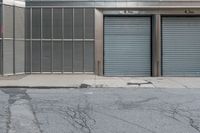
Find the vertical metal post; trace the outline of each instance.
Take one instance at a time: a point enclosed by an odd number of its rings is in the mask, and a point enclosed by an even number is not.
[[[74,7],[72,13],[73,14],[72,17],[72,24],[73,22],[72,31],[72,73],[74,73]]]
[[[51,73],[53,73],[53,8],[51,8],[51,10],[52,14],[51,12],[52,18],[51,16],[52,22],[52,26],[51,31],[52,29],[51,33],[52,31],[51,36],[51,45],[52,49],[51,50]]]
[[[62,8],[62,73],[64,73],[64,8]]]
[[[96,60],[95,57],[96,53],[95,48],[96,39],[95,38],[96,34],[95,36],[96,32],[95,34],[95,25],[96,27],[95,20],[95,9],[93,9],[93,35],[92,39],[94,39],[93,44],[93,71],[95,75],[95,68],[96,70],[95,61]]]
[[[24,33],[24,40],[23,39],[24,43],[24,50],[25,48],[24,53],[24,74],[26,74],[26,69],[27,59],[26,54],[27,56],[27,52],[26,47],[27,49],[26,40],[26,36],[25,35],[27,34],[26,31],[26,16],[27,18],[26,14],[27,10],[25,6],[24,10],[24,14],[23,12],[24,16],[24,31],[23,29]]]
[[[15,13],[15,6],[11,6],[13,7],[13,74],[15,75],[16,74],[15,70],[16,72],[15,67],[16,62],[15,55],[15,16],[16,18]]]
[[[157,14],[153,16],[152,31],[152,76],[161,76],[161,18],[160,14]]]
[[[85,51],[85,8],[83,8],[83,73],[85,73],[85,55],[84,57]]]
[[[2,68],[1,72],[3,76],[4,74],[4,64],[3,66],[4,62],[4,49],[3,51],[4,47],[4,33],[3,35],[4,31],[3,31],[2,35],[2,39],[1,46],[2,47],[1,50],[2,53],[1,54],[2,58],[1,56],[2,60],[2,65],[1,63],[2,67]],[[1,20],[2,24],[1,22],[2,25],[1,25],[3,29],[4,30],[4,6],[2,5],[1,11],[2,9],[2,13],[1,16],[2,14],[1,18],[2,16]]]
[[[32,73],[32,8],[30,8],[30,73]]]
[[[43,19],[43,8],[40,8],[40,14],[41,12],[40,16],[41,14],[40,19],[41,19],[40,23],[41,29],[40,28],[41,33],[40,40],[40,73],[42,73],[43,61],[42,60],[43,54],[42,50],[43,50],[42,48],[43,44],[42,46],[43,32],[43,27],[42,23]]]

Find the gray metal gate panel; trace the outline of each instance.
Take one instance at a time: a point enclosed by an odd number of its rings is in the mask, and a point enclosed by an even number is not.
[[[3,27],[4,25],[3,30],[3,37],[6,38],[13,38],[13,17],[14,19],[13,15],[14,17],[13,12],[13,8],[14,7],[10,6],[3,5],[3,18],[4,16],[3,21]]]
[[[162,28],[163,34],[162,32],[163,46],[163,75],[166,76],[200,76],[200,17],[163,17],[162,20]]]
[[[84,57],[83,56],[83,48],[84,50],[83,42],[81,41],[76,41],[75,43],[74,41],[73,48],[73,71],[76,72],[83,72],[83,64],[84,66],[83,61]]]
[[[43,18],[42,23],[42,33],[43,33],[42,37],[45,39],[51,39],[52,37],[52,12],[51,8],[43,8],[42,11],[42,20]]]
[[[51,66],[52,62],[52,45],[51,41],[43,41],[42,46],[42,72],[51,72],[52,68],[52,64]]]
[[[32,52],[32,72],[40,72],[41,68],[41,45],[40,41],[32,41],[32,47],[31,45],[32,50],[31,54]]]
[[[28,33],[26,36],[26,46],[25,50],[26,60],[26,72],[60,72],[82,72],[80,73],[89,72],[94,72],[94,26],[94,9],[74,8],[54,7],[56,8],[43,8],[36,7],[29,9],[26,13],[26,32]]]
[[[53,38],[56,39],[62,39],[63,35],[62,34],[62,8],[54,8],[53,11]]]
[[[13,40],[3,40],[3,74],[13,74]]]
[[[24,58],[25,52],[25,46],[24,41],[19,41],[15,40],[15,73],[24,73],[25,67],[24,69],[25,65],[25,56]]]
[[[30,26],[31,28],[30,21],[30,10],[31,9],[27,8],[25,10],[25,37],[26,39],[30,39]]]
[[[15,7],[15,38],[24,39],[25,35],[25,25],[24,27],[25,23],[24,14],[25,9],[23,8],[21,8]]]
[[[32,37],[33,39],[37,39],[41,38],[41,9],[39,8],[33,8],[32,11],[32,23],[31,21],[32,25]]]
[[[63,54],[62,51],[62,42],[60,41],[54,41],[53,44],[53,72],[62,72],[62,57],[63,59],[62,54]]]
[[[69,41],[65,41],[64,44],[64,72],[73,72],[73,60],[72,62],[73,56],[73,42]]]
[[[87,72],[93,72],[94,70],[94,42],[85,42],[84,47],[84,71]]]
[[[25,67],[25,71],[26,73],[30,73],[31,71],[31,50],[30,41],[25,41],[25,65],[26,63]]]
[[[151,72],[151,21],[150,17],[105,17],[104,24],[105,24],[104,29],[104,74],[110,76],[114,76],[118,75],[125,76],[150,76]]]
[[[84,18],[85,22],[85,38],[88,39],[93,39],[94,37],[94,10],[92,9],[85,9],[85,20]]]
[[[83,39],[84,27],[83,29],[84,24],[83,19],[84,21],[83,16],[84,18],[83,13],[83,9],[74,9],[74,39]]]
[[[3,49],[2,40],[0,40],[0,73],[2,76],[3,72]]]
[[[65,9],[64,10],[64,28],[63,26],[64,30],[64,38],[67,39],[72,39],[73,37],[73,9],[67,8]]]

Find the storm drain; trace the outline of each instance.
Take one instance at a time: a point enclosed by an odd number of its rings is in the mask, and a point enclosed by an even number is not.
[[[129,82],[126,84],[130,86],[131,85],[137,86],[148,85],[153,85],[152,82],[148,81],[149,82],[139,83],[133,82]]]

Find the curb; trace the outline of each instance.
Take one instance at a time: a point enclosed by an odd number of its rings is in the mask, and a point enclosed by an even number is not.
[[[18,88],[16,89],[20,88],[35,89],[61,89],[65,88],[66,89],[74,88],[77,89],[82,87],[78,87],[72,86],[74,87],[68,86],[0,86],[0,89],[8,89],[6,88],[11,89]]]

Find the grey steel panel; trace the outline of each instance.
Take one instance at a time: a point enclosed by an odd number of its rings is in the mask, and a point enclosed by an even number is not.
[[[0,38],[2,38],[3,31],[1,30],[3,30],[2,27],[3,29],[2,24],[2,16],[3,18],[2,9],[2,5],[0,5]]]
[[[25,26],[24,11],[26,9],[23,8],[15,7],[15,38],[17,38],[24,39],[25,35],[24,31],[25,33]]]
[[[4,15],[3,22],[4,26],[3,31],[4,29],[3,34],[4,38],[13,38],[13,7],[9,6],[3,5],[4,9],[3,13],[4,13],[3,17]]]
[[[33,8],[32,11],[32,37],[33,39],[37,39],[41,38],[41,9],[39,8]]]
[[[73,37],[73,9],[64,9],[64,38],[67,39],[72,39]]]
[[[54,8],[53,11],[53,38],[56,39],[62,39],[63,38],[62,33],[62,20],[61,22],[62,18],[62,8]]]
[[[25,67],[24,69],[25,65],[25,55],[24,57],[25,53],[25,46],[24,41],[19,41],[15,40],[15,73],[24,73]]]
[[[73,43],[69,41],[70,42],[66,41],[64,43],[64,72],[73,72],[73,59],[72,61],[73,57]]]
[[[62,42],[60,41],[54,41],[53,44],[53,72],[62,72]]]
[[[41,61],[41,45],[40,41],[32,41],[32,72],[40,72],[41,66],[41,64],[39,63],[41,63],[40,59]]]
[[[30,9],[28,8],[26,9],[25,10],[25,37],[26,39],[30,39],[30,25],[31,27],[30,22]]]
[[[31,63],[31,54],[30,56],[31,52],[30,41],[25,41],[25,72],[27,73],[31,72],[31,65],[30,67]]]
[[[0,40],[0,73],[2,76],[3,72],[3,54],[2,56],[3,52],[3,49],[2,40]]]
[[[13,74],[13,40],[3,40],[3,74]]]
[[[83,42],[79,41],[81,42],[78,41],[76,42],[74,42],[73,51],[73,72],[83,72],[84,70],[83,69],[84,65],[83,67],[83,61],[84,57],[83,56],[83,51],[84,47],[83,46]]]
[[[45,8],[41,9],[44,11],[42,11],[43,15],[42,25],[43,31],[42,29],[43,33],[43,36],[41,36],[45,39],[51,39],[52,37],[52,31],[51,33],[52,29],[52,15],[51,8]]]
[[[200,36],[200,17],[163,17],[162,20],[162,28],[163,34],[162,32],[163,48],[163,75],[166,76],[200,76]]]
[[[94,9],[85,9],[85,20],[84,18],[85,22],[85,39],[94,39]]]
[[[124,76],[150,76],[151,72],[151,21],[150,17],[105,17],[104,24],[104,40],[105,38],[104,47],[104,74],[107,76],[117,76],[115,75]]]
[[[106,8],[108,7],[115,8],[119,7],[124,8],[199,8],[200,6],[200,1],[198,0],[114,0],[116,1],[110,0],[99,0],[91,1],[75,1],[72,0],[68,1],[35,1],[27,2],[26,5],[30,7],[31,6],[52,6],[56,7],[60,6],[65,7],[87,7]]]
[[[85,42],[84,47],[84,72],[94,72],[94,42]]]
[[[51,69],[52,57],[51,59],[52,55],[52,45],[51,41],[43,41],[42,44],[42,64],[43,62],[42,67],[42,72],[51,72],[52,68]]]
[[[74,38],[77,39],[83,39],[83,31],[84,33],[83,28],[84,30],[83,26],[84,27],[83,23],[84,25],[83,20],[83,9],[74,9]]]

